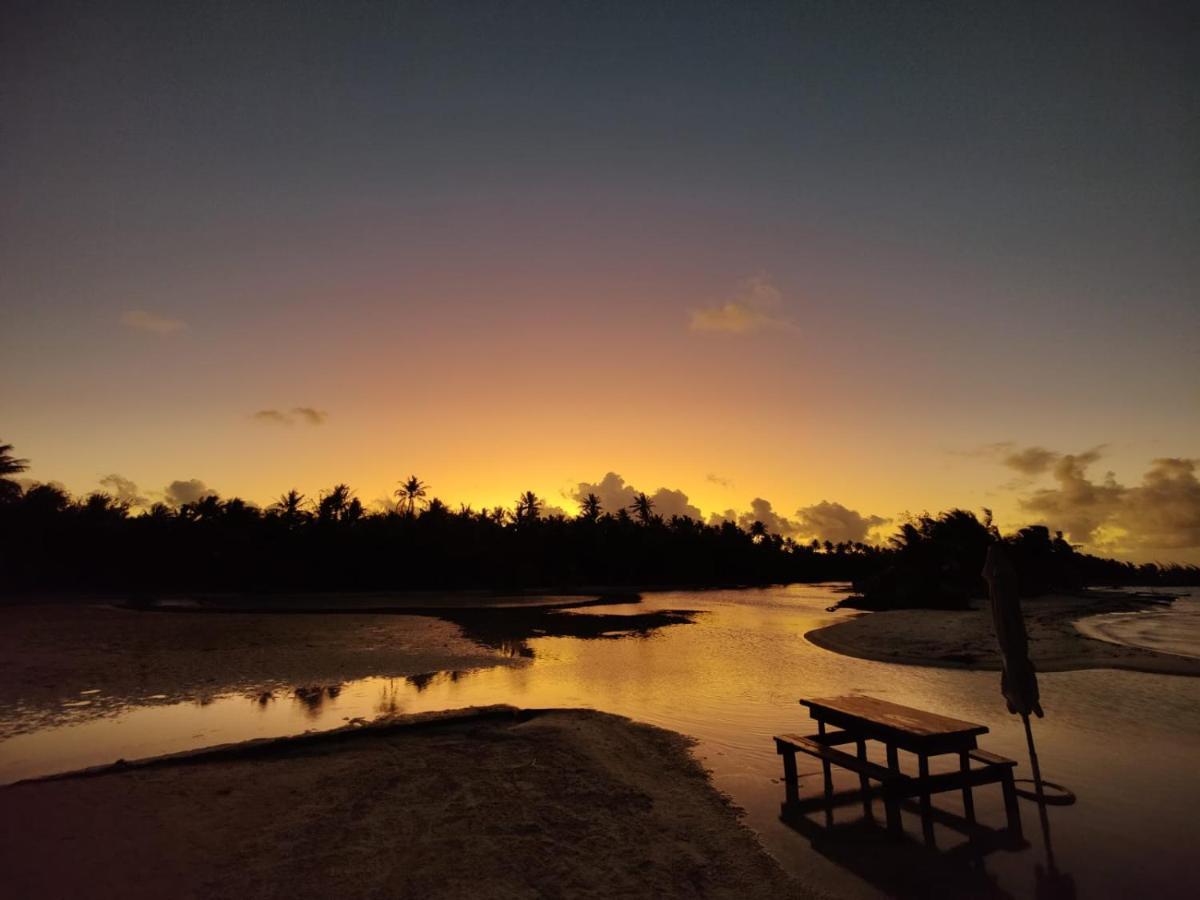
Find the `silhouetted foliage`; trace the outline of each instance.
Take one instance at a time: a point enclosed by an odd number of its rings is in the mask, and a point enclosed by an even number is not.
[[[579,517],[543,516],[544,502],[531,491],[520,495],[514,513],[499,507],[478,512],[465,505],[455,512],[435,497],[422,506],[428,486],[412,475],[397,492],[400,502],[391,511],[367,512],[348,485],[338,483],[312,503],[293,489],[264,510],[237,498],[223,500],[213,494],[176,508],[159,503],[136,515],[108,494],[96,493],[77,500],[50,484],[0,494],[0,590],[106,590],[138,593],[200,590],[243,591],[584,588],[602,586],[722,586],[832,580],[855,581],[866,607],[957,606],[985,590],[980,574],[987,545],[998,536],[990,524],[961,509],[905,522],[888,548],[854,543],[799,543],[772,533],[760,522],[744,529],[731,522],[708,525],[685,516],[659,517],[644,494],[630,508],[604,512],[595,496],[584,498]],[[1005,538],[1027,594],[1091,584],[1175,584],[1200,582],[1196,566],[1139,566],[1080,554],[1059,536],[1038,525]],[[10,446],[0,444],[0,473],[22,472],[25,461],[12,459]]]

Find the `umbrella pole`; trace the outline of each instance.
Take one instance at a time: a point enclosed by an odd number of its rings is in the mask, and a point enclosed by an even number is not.
[[[1038,758],[1036,752],[1029,716],[1026,712],[1021,714],[1026,735],[1032,771],[1034,776],[1035,788],[1039,810],[1039,816],[1043,834],[1048,866],[1051,871],[1057,871],[1051,843],[1048,817]]]

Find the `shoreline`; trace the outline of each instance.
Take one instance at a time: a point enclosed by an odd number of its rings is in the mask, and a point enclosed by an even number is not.
[[[807,632],[803,637],[821,649],[851,657],[894,664],[989,671],[1000,671],[1001,661],[986,601],[975,601],[969,610],[908,609],[861,613],[853,618]],[[1135,595],[1113,592],[1100,592],[1085,596],[1051,595],[1023,601],[1031,657],[1038,672],[1061,672],[1094,669],[1112,669],[1200,678],[1200,660],[1091,638],[1075,627],[1075,621],[1094,615],[1154,608],[1161,604]]]
[[[15,783],[0,790],[0,865],[13,892],[26,896],[69,896],[85,886],[89,896],[477,896],[482,884],[494,895],[652,896],[695,895],[735,898],[807,895],[770,857],[691,753],[692,739],[615,715],[585,710],[531,709],[497,706],[404,717],[322,733],[228,745]]]

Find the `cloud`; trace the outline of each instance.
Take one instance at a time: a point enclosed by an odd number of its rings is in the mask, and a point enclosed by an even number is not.
[[[180,331],[186,328],[186,322],[181,320],[168,318],[145,310],[127,310],[121,314],[121,323],[128,327],[137,330],[160,334],[168,334]]]
[[[1119,483],[1112,472],[1107,472],[1098,482],[1088,476],[1087,468],[1101,457],[1099,448],[1082,454],[1059,456],[1051,471],[1058,487],[1040,489],[1019,501],[1023,510],[1036,516],[1050,528],[1065,532],[1070,540],[1115,552],[1200,548],[1200,481],[1196,476],[1200,460],[1183,458],[1161,458],[1153,460],[1139,485],[1129,487]]]
[[[734,484],[733,480],[713,473],[708,473],[706,476],[706,480],[710,482],[726,488],[732,488]]]
[[[874,515],[865,516],[856,510],[850,509],[839,503],[822,500],[820,503],[797,510],[797,530],[799,534],[810,539],[826,540],[836,543],[849,542],[853,543],[866,541],[869,531],[887,524],[891,520]]]
[[[567,496],[580,503],[587,494],[594,493],[599,499],[603,512],[614,514],[621,508],[629,508],[640,491],[629,484],[618,473],[608,472],[599,482],[593,483],[580,482]],[[703,515],[697,506],[692,505],[684,492],[660,487],[652,493],[647,493],[654,505],[654,513],[666,519],[676,516],[688,516],[699,520]]]
[[[786,536],[795,535],[797,527],[796,523],[776,513],[771,502],[763,498],[755,498],[751,501],[749,510],[739,512],[731,507],[722,512],[714,512],[708,517],[707,524],[711,526],[719,526],[726,522],[731,522],[743,529],[748,529],[756,522],[760,522],[771,532]]]
[[[1060,454],[1038,446],[1034,446],[1006,454],[1003,460],[1005,465],[1027,476],[1035,476],[1045,473],[1059,459]]]
[[[756,522],[762,522],[769,532],[807,542],[814,539],[831,541],[835,543],[865,541],[870,530],[887,524],[890,520],[874,515],[866,516],[841,504],[826,501],[797,510],[794,519],[778,514],[770,501],[760,497],[751,501],[749,510],[740,513],[732,509],[710,515],[707,524],[718,525],[726,521],[734,522],[743,529],[748,529]]]
[[[49,487],[64,493],[70,493],[63,482],[56,480],[42,481],[34,478],[24,476],[8,479],[18,484],[24,494],[35,487],[44,486]]]
[[[216,492],[211,489],[202,481],[198,479],[191,479],[186,481],[176,480],[167,485],[163,492],[166,501],[170,504],[176,506],[197,502],[207,496],[216,496]]]
[[[737,519],[737,524],[744,529],[748,529],[756,522],[761,522],[768,531],[785,537],[794,535],[797,531],[797,524],[775,512],[771,503],[763,498],[754,498],[750,505],[750,510],[739,515]]]
[[[324,424],[328,417],[328,412],[310,407],[295,407],[286,412],[276,409],[263,409],[255,412],[250,416],[255,421],[264,424],[290,426],[298,421],[312,426],[319,426]]]
[[[139,493],[137,485],[132,481],[117,474],[111,474],[99,480],[99,484],[118,501],[135,507],[148,505],[150,500]]]
[[[303,422],[310,425],[317,426],[324,424],[328,417],[327,412],[310,407],[294,407],[291,412]]]
[[[794,324],[778,316],[776,312],[781,303],[781,293],[766,276],[754,276],[743,281],[733,299],[722,304],[691,310],[689,326],[691,331],[704,332],[719,332],[741,334],[756,331],[765,327],[778,327],[795,328]]]

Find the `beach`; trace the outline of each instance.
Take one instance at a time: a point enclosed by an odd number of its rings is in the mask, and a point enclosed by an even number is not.
[[[0,868],[11,896],[172,897],[273,897],[390,896],[404,897],[649,896],[767,897],[812,896],[783,874],[689,752],[689,739],[614,715],[578,710],[521,711],[509,706],[380,722],[318,735],[258,742],[0,788]]]
[[[64,719],[103,715],[136,704],[167,704],[187,699],[196,702],[233,692],[262,697],[299,690],[334,687],[348,680],[373,675],[404,677],[439,671],[514,664],[515,660],[465,637],[456,625],[433,617],[347,613],[320,617],[267,614],[218,615],[143,612],[98,602],[9,604],[0,609],[0,737],[46,727]]]
[[[819,647],[848,656],[891,663],[952,668],[1000,670],[1001,660],[987,601],[974,601],[968,610],[907,609],[867,613],[807,632],[805,637]],[[1159,609],[1161,604],[1123,592],[1091,592],[1082,596],[1054,595],[1026,600],[1023,605],[1031,657],[1040,672],[1059,672],[1108,668],[1152,673],[1200,676],[1200,660],[1093,638],[1074,624],[1091,616]]]

